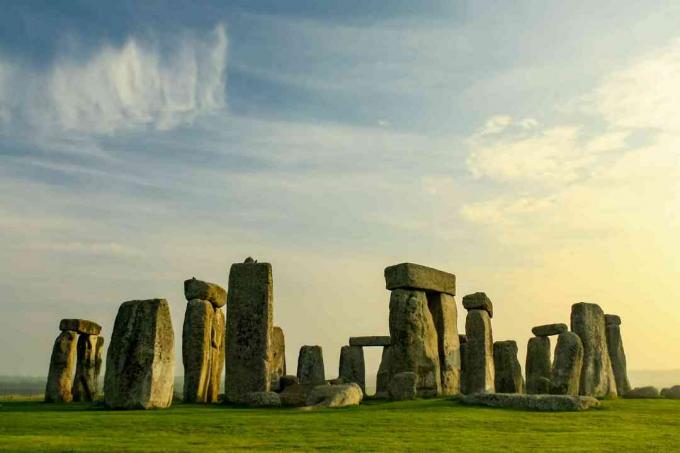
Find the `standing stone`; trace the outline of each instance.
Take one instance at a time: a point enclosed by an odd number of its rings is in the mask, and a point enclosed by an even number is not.
[[[483,292],[478,292],[464,296],[462,301],[463,307],[467,310],[483,310],[488,313],[490,318],[494,317],[493,316],[493,306],[491,301],[487,295]]]
[[[101,387],[101,372],[103,361],[104,342],[104,338],[100,336],[97,337],[97,342],[95,358],[95,373],[96,393],[99,394]]]
[[[187,302],[183,327],[182,346],[182,354],[184,369],[184,403],[203,403],[208,402],[208,391],[211,375],[212,342],[214,318],[214,308],[210,301],[194,299]]]
[[[405,289],[396,289],[391,292],[389,319],[390,334],[392,342],[390,349],[390,377],[397,373],[410,371],[415,372],[418,377],[418,395],[422,397],[429,397],[441,394],[441,379],[437,338],[437,332],[429,309],[426,295],[424,291]]]
[[[95,400],[97,389],[97,383],[96,364],[97,356],[98,335],[89,335],[81,334],[78,339],[77,344],[77,358],[76,371],[72,391],[74,401],[83,402],[91,402]]]
[[[495,376],[495,391],[498,393],[524,393],[524,380],[522,374],[521,366],[517,358],[518,349],[515,341],[510,340],[506,341],[498,341],[493,344],[493,352]]]
[[[216,284],[198,280],[194,278],[184,281],[184,290],[187,301],[196,299],[209,301],[215,308],[220,308],[226,304],[227,293],[222,287]]]
[[[529,394],[548,394],[550,390],[549,385],[551,377],[551,345],[550,338],[545,335],[540,337],[534,337],[529,339],[527,348],[526,365],[526,392]]]
[[[460,351],[460,347],[457,328],[457,310],[454,296],[445,293],[441,293],[427,292],[428,307],[433,319],[434,324],[437,334],[441,380],[442,394],[448,396],[455,395],[460,393],[460,372],[461,366]]]
[[[53,347],[50,364],[45,394],[45,402],[72,402],[72,397],[73,376],[75,370],[78,333],[65,329],[56,339]]]
[[[412,372],[401,372],[403,373],[398,373],[393,376],[389,384],[389,398],[395,401],[416,399],[417,393],[417,375]]]
[[[225,346],[226,324],[224,311],[217,307],[214,307],[214,313],[211,332],[211,339],[210,376],[208,384],[207,397],[207,402],[217,402],[225,363]]]
[[[345,384],[353,382],[359,385],[364,393],[365,395],[365,365],[363,348],[358,346],[344,346],[341,348],[339,369],[339,376]]]
[[[621,320],[619,316],[615,315],[605,315],[605,324],[607,344],[608,351],[616,384],[617,392],[620,395],[624,395],[631,390],[631,386],[628,380],[626,358],[621,335],[620,328]]]
[[[466,365],[466,357],[467,337],[463,334],[459,335],[460,353],[461,363],[460,386],[460,394],[467,394],[466,387],[465,383],[466,383],[465,371]]]
[[[281,391],[280,378],[286,375],[285,341],[284,332],[280,327],[273,327],[272,344],[271,351],[272,349],[272,365],[271,386],[273,391]]]
[[[273,281],[271,263],[255,263],[252,259],[245,263],[233,264],[230,269],[228,293],[227,314],[225,385],[225,401],[238,403],[243,401],[248,392],[267,392],[271,390],[271,354],[273,307]]]
[[[121,305],[116,317],[107,355],[104,391],[106,404],[111,408],[124,409],[136,409],[165,408],[171,405],[173,396],[174,374],[174,335],[168,303],[165,299],[127,301]]]
[[[607,346],[604,312],[598,305],[587,303],[577,303],[572,306],[571,317],[571,330],[581,338],[584,350],[583,365],[580,378],[581,379],[579,394],[598,398],[603,397],[617,397],[616,383]]]
[[[391,377],[391,363],[390,365],[391,346],[384,346],[383,349],[376,379],[376,389],[375,398],[386,398],[388,395],[388,388]]]
[[[550,393],[562,395],[579,395],[580,377],[583,361],[583,347],[579,336],[572,332],[564,332],[558,336],[554,359],[552,369],[551,386]]]
[[[493,356],[493,342],[490,317],[489,313],[485,310],[477,309],[473,309],[468,312],[466,319],[466,334],[467,342],[465,346],[466,355],[465,360],[465,390],[467,394],[480,393],[493,393],[495,390],[495,376]]]
[[[300,348],[297,367],[297,375],[300,384],[307,385],[305,384],[320,385],[325,383],[325,375],[322,350],[321,346],[313,346],[305,345]]]

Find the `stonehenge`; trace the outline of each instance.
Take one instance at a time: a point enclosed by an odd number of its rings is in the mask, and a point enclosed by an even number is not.
[[[138,409],[167,408],[172,404],[174,380],[174,335],[168,302],[164,299],[125,301],[119,308],[115,321],[107,354],[104,388],[104,401],[109,408],[118,409]]]
[[[494,384],[496,393],[524,393],[524,380],[522,373],[521,366],[517,358],[518,349],[516,341],[510,340],[505,341],[496,341],[493,345],[493,355],[495,379]]]
[[[525,368],[526,370],[526,394],[548,394],[550,389],[551,369],[551,345],[550,338],[546,336],[536,336],[528,340]]]
[[[339,369],[339,378],[343,380],[346,383],[355,383],[359,385],[362,391],[365,395],[365,365],[363,348],[362,346],[344,346],[341,348]]]
[[[625,354],[620,330],[621,320],[620,316],[609,314],[605,314],[605,325],[607,345],[609,355],[616,384],[617,394],[624,395],[632,389],[628,379],[627,372],[626,358]]]
[[[272,352],[271,383],[271,389],[274,391],[279,391],[281,387],[280,380],[286,373],[285,341],[284,332],[280,327],[274,325],[272,333],[272,343],[271,347]]]
[[[492,303],[485,293],[479,292],[463,296],[463,306],[468,310],[465,327],[466,333],[464,377],[465,381],[464,387],[467,394],[478,393],[495,393],[495,374],[493,354],[493,339],[491,326],[492,308]]]
[[[550,393],[564,395],[579,395],[581,369],[583,365],[583,346],[580,337],[572,332],[563,332],[558,336],[551,373],[551,380]]]
[[[101,326],[94,322],[82,319],[62,319],[59,324],[60,334],[55,341],[51,357],[45,393],[45,402],[69,402],[74,401],[93,402],[97,394],[99,371],[101,363],[101,350],[103,346],[103,340],[99,335],[101,331]]]
[[[390,398],[395,401],[404,400],[415,399],[417,395],[417,375],[412,372],[402,372],[394,375],[390,381],[388,390]]]
[[[320,346],[302,346],[299,352],[297,368],[297,376],[300,384],[319,385],[325,383],[325,374],[322,349]]]
[[[204,282],[195,278],[184,281],[184,291],[187,302],[183,327],[182,342],[182,355],[184,370],[184,382],[183,397],[185,402],[194,403],[207,403],[217,401],[224,362],[225,317],[221,307],[226,304],[226,291],[217,284]]]

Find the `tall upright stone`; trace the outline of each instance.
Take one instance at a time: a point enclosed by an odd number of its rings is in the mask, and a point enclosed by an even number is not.
[[[72,393],[73,379],[76,363],[77,343],[78,335],[75,331],[67,330],[63,330],[55,340],[51,356],[45,394],[45,401],[54,403],[57,402],[71,402],[73,398]]]
[[[286,373],[285,341],[284,333],[281,327],[275,326],[273,327],[272,344],[272,356],[271,379],[271,386],[273,391],[281,391],[280,380]]]
[[[215,312],[212,304],[206,300],[193,299],[187,302],[184,319],[182,341],[182,354],[184,370],[184,385],[183,398],[185,403],[206,403],[209,399],[209,388],[211,377],[212,344]]]
[[[441,394],[441,374],[440,370],[437,332],[429,309],[425,291],[406,289],[394,289],[391,293],[389,312],[389,324],[391,340],[390,353],[390,377],[400,372],[414,372],[418,376],[417,391],[418,395],[422,397],[435,396]]]
[[[465,390],[467,394],[482,393],[493,393],[495,390],[495,371],[493,357],[493,340],[489,312],[482,309],[472,309],[468,311],[466,319],[466,334],[467,342],[465,346]]]
[[[365,395],[365,364],[363,347],[357,346],[344,346],[341,348],[339,368],[339,376],[343,381],[345,383],[355,383],[359,385],[364,393]]]
[[[165,299],[153,299],[149,300],[134,300],[123,303],[118,310],[107,354],[104,390],[105,402],[109,407],[117,409],[145,409],[169,407],[172,403],[174,380],[174,335],[168,303]]]
[[[244,262],[231,265],[228,286],[225,383],[225,397],[228,402],[244,402],[247,394],[251,392],[268,392],[271,388],[271,352],[273,309],[273,281],[271,264],[254,262],[251,258]]]
[[[529,394],[548,394],[550,391],[551,369],[551,344],[549,336],[537,336],[529,339],[527,348],[526,363],[526,392]]]
[[[97,355],[98,335],[91,335],[81,334],[78,339],[77,344],[77,358],[76,371],[72,391],[74,401],[85,402],[91,402],[95,400],[98,388],[96,366]]]
[[[444,395],[455,395],[460,393],[460,384],[461,364],[460,347],[457,326],[457,310],[454,296],[445,293],[430,292],[426,293],[428,303],[428,307],[432,316],[437,335],[440,371],[441,375],[441,393]]]
[[[578,303],[572,305],[571,318],[571,330],[581,338],[584,350],[583,365],[580,378],[580,388],[579,393],[586,396],[601,397],[617,397],[617,390],[607,345],[604,313],[598,305],[589,303]]]
[[[464,334],[459,334],[460,353],[461,363],[460,386],[460,394],[467,394],[466,385],[465,368],[466,370],[466,358],[467,338]]]
[[[389,346],[384,346],[382,351],[381,358],[376,378],[376,389],[375,398],[386,398],[388,395],[389,385],[391,378],[391,362],[390,358],[391,354],[391,345]]]
[[[580,376],[583,363],[583,348],[581,340],[579,336],[572,332],[564,332],[559,335],[557,341],[551,375],[551,386],[550,393],[562,395],[571,395],[575,396],[579,394],[580,380]]]
[[[631,390],[631,386],[628,380],[626,358],[622,340],[620,328],[621,320],[619,316],[606,314],[605,317],[605,325],[608,351],[612,366],[618,395],[624,395]]]
[[[95,357],[95,371],[96,395],[101,391],[101,373],[103,361],[104,344],[105,342],[103,336],[98,336],[97,341]]]
[[[511,340],[506,341],[496,341],[493,346],[493,351],[495,378],[495,391],[498,393],[524,393],[524,381],[520,364],[517,357],[518,349],[516,342]]]
[[[222,375],[225,365],[225,347],[226,323],[224,311],[220,308],[214,306],[214,314],[211,332],[210,369],[210,376],[208,385],[207,398],[207,402],[217,402],[220,389],[220,385],[222,381]]]
[[[308,384],[319,385],[325,383],[325,373],[322,350],[321,346],[315,345],[306,345],[301,347],[298,358],[297,371],[297,376],[300,384]]]

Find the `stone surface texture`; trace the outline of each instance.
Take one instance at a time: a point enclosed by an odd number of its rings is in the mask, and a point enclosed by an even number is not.
[[[609,398],[617,396],[616,384],[607,345],[604,313],[598,305],[589,303],[578,303],[571,306],[571,330],[581,338],[584,350],[584,355],[579,394],[599,398],[605,397]]]
[[[495,375],[493,353],[493,341],[490,316],[487,311],[479,309],[473,309],[468,312],[466,319],[466,332],[467,342],[465,345],[465,370],[464,374],[465,382],[465,391],[470,394],[477,393],[493,393],[495,390]]]
[[[272,269],[270,263],[234,263],[230,270],[228,292],[226,342],[225,399],[229,402],[241,402],[247,393],[254,392],[271,391],[271,352],[273,308],[273,284]]]
[[[521,410],[544,411],[556,412],[567,411],[580,411],[589,409],[595,407],[599,407],[600,403],[597,399],[591,397],[579,396],[557,395],[533,395],[511,394],[496,393],[494,394],[478,394],[466,395],[461,398],[461,403],[472,405],[479,405],[491,407],[519,409]]]
[[[306,403],[307,406],[334,408],[339,408],[359,405],[363,398],[363,392],[359,386],[355,383],[338,385],[327,385],[315,386],[308,396]]]
[[[217,402],[225,364],[226,330],[225,312],[220,308],[214,307],[214,312],[211,333],[211,342],[210,375],[208,384],[207,397],[207,402]]]
[[[664,388],[660,393],[661,396],[665,398],[674,399],[680,399],[680,385],[676,385],[669,388]]]
[[[495,391],[499,393],[524,393],[524,380],[522,374],[522,369],[517,357],[518,349],[516,342],[511,339],[506,341],[498,341],[493,344],[493,351],[495,382]]]
[[[339,365],[339,378],[343,380],[346,383],[357,383],[365,394],[365,364],[363,348],[358,346],[343,346],[341,349]]]
[[[494,317],[493,316],[493,305],[491,301],[487,295],[483,292],[478,292],[464,296],[462,301],[463,307],[467,310],[483,310],[488,313],[490,318]]]
[[[78,334],[74,331],[68,330],[63,330],[55,340],[51,356],[45,394],[45,401],[52,403],[71,402],[73,398],[72,394],[73,380],[76,363],[77,345]]]
[[[418,395],[422,397],[431,397],[441,394],[441,375],[440,371],[437,332],[429,309],[426,295],[424,291],[405,289],[396,289],[391,292],[389,311],[389,325],[392,342],[389,361],[390,367],[389,380],[395,373],[406,372],[415,372],[418,377]]]
[[[278,391],[281,392],[287,388],[288,387],[297,384],[299,384],[299,379],[294,375],[283,375],[279,380],[279,387]]]
[[[607,347],[616,385],[617,394],[624,395],[632,389],[628,378],[626,357],[623,344],[620,327],[621,321],[619,317],[615,315],[605,315],[605,329],[606,333]]]
[[[384,274],[386,282],[386,287],[388,290],[403,289],[418,289],[418,290],[439,292],[449,294],[455,296],[456,282],[456,278],[454,274],[417,264],[409,263],[403,263],[391,266],[385,269]]]
[[[62,319],[60,322],[59,329],[62,331],[68,331],[66,330],[74,331],[80,334],[91,335],[99,335],[101,331],[101,326],[95,322],[82,319]]]
[[[272,356],[271,375],[271,387],[272,391],[280,391],[280,378],[286,374],[285,340],[283,329],[274,325],[272,333],[272,337],[271,352]]]
[[[562,395],[578,395],[580,387],[580,377],[583,361],[583,346],[579,336],[572,332],[566,332],[558,335],[554,356],[551,374],[551,382],[550,393]]]
[[[105,341],[103,337],[99,336],[97,338],[97,342],[95,358],[95,376],[96,394],[100,393],[101,379],[101,372],[103,363],[103,359],[104,347]]]
[[[381,347],[390,346],[391,342],[390,336],[363,336],[361,337],[350,337],[349,342],[349,346],[370,347]]]
[[[104,390],[106,406],[117,409],[144,409],[169,407],[172,403],[174,379],[174,336],[169,307],[165,299],[127,301],[118,310],[107,354]]]
[[[274,392],[250,392],[245,395],[244,402],[247,406],[252,407],[258,408],[265,407],[280,407],[282,404],[281,399],[279,394]]]
[[[532,329],[532,333],[536,336],[551,336],[560,334],[568,331],[568,326],[563,323],[556,323],[554,324],[549,324],[537,326]]]
[[[460,345],[461,370],[460,379],[460,394],[467,394],[466,386],[466,382],[467,380],[466,376],[467,344],[467,337],[462,336],[465,337],[465,341],[461,342]]]
[[[325,383],[325,372],[323,358],[323,354],[321,346],[306,345],[301,347],[299,353],[297,369],[297,374],[300,384],[308,384],[319,385]]]
[[[394,375],[391,380],[388,387],[389,398],[395,401],[416,399],[417,393],[417,380],[418,378],[416,374],[412,372],[402,372]]]
[[[388,387],[391,377],[391,367],[390,362],[391,350],[391,346],[385,346],[383,349],[376,379],[376,389],[375,398],[387,398],[388,394]]]
[[[184,379],[183,400],[187,403],[208,403],[208,389],[211,377],[211,365],[212,351],[211,340],[213,328],[214,309],[212,304],[205,300],[194,299],[187,302],[184,319],[182,341],[182,354],[184,370]]]
[[[279,393],[282,405],[288,407],[297,407],[306,406],[308,398],[313,389],[317,387],[315,384],[302,384],[296,383],[285,387],[285,389]]]
[[[77,344],[77,360],[75,376],[72,389],[73,400],[81,402],[94,402],[97,392],[97,375],[96,368],[98,335],[87,335],[81,334],[78,339]]]
[[[184,282],[184,291],[187,302],[195,299],[209,301],[214,307],[219,308],[225,305],[227,300],[227,292],[220,286],[214,283],[206,282],[192,278]]]
[[[605,324],[608,325],[621,325],[621,319],[618,315],[610,314],[605,314]]]
[[[526,390],[527,394],[545,394],[550,393],[549,385],[551,381],[551,343],[549,337],[533,337],[528,340],[525,368],[526,370]]]
[[[657,387],[651,386],[641,387],[635,388],[626,392],[623,396],[624,398],[633,399],[651,399],[660,397],[660,393]]]
[[[426,295],[428,303],[428,307],[432,317],[437,334],[440,373],[441,375],[441,394],[449,396],[460,394],[460,370],[461,366],[460,353],[460,348],[457,325],[457,310],[454,296],[444,293],[427,292]]]

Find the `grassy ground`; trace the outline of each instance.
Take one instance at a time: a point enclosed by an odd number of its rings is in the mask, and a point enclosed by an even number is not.
[[[680,447],[680,400],[621,400],[604,402],[602,409],[579,413],[542,413],[467,407],[450,400],[438,399],[396,403],[368,402],[357,408],[334,410],[303,411],[295,409],[258,410],[229,408],[217,405],[206,406],[178,404],[167,410],[143,411],[112,411],[86,404],[50,405],[33,401],[5,401],[0,404],[0,449],[19,451],[102,451],[146,450],[150,451],[225,450],[281,450],[298,451],[315,449],[369,451],[526,451],[678,451]]]

